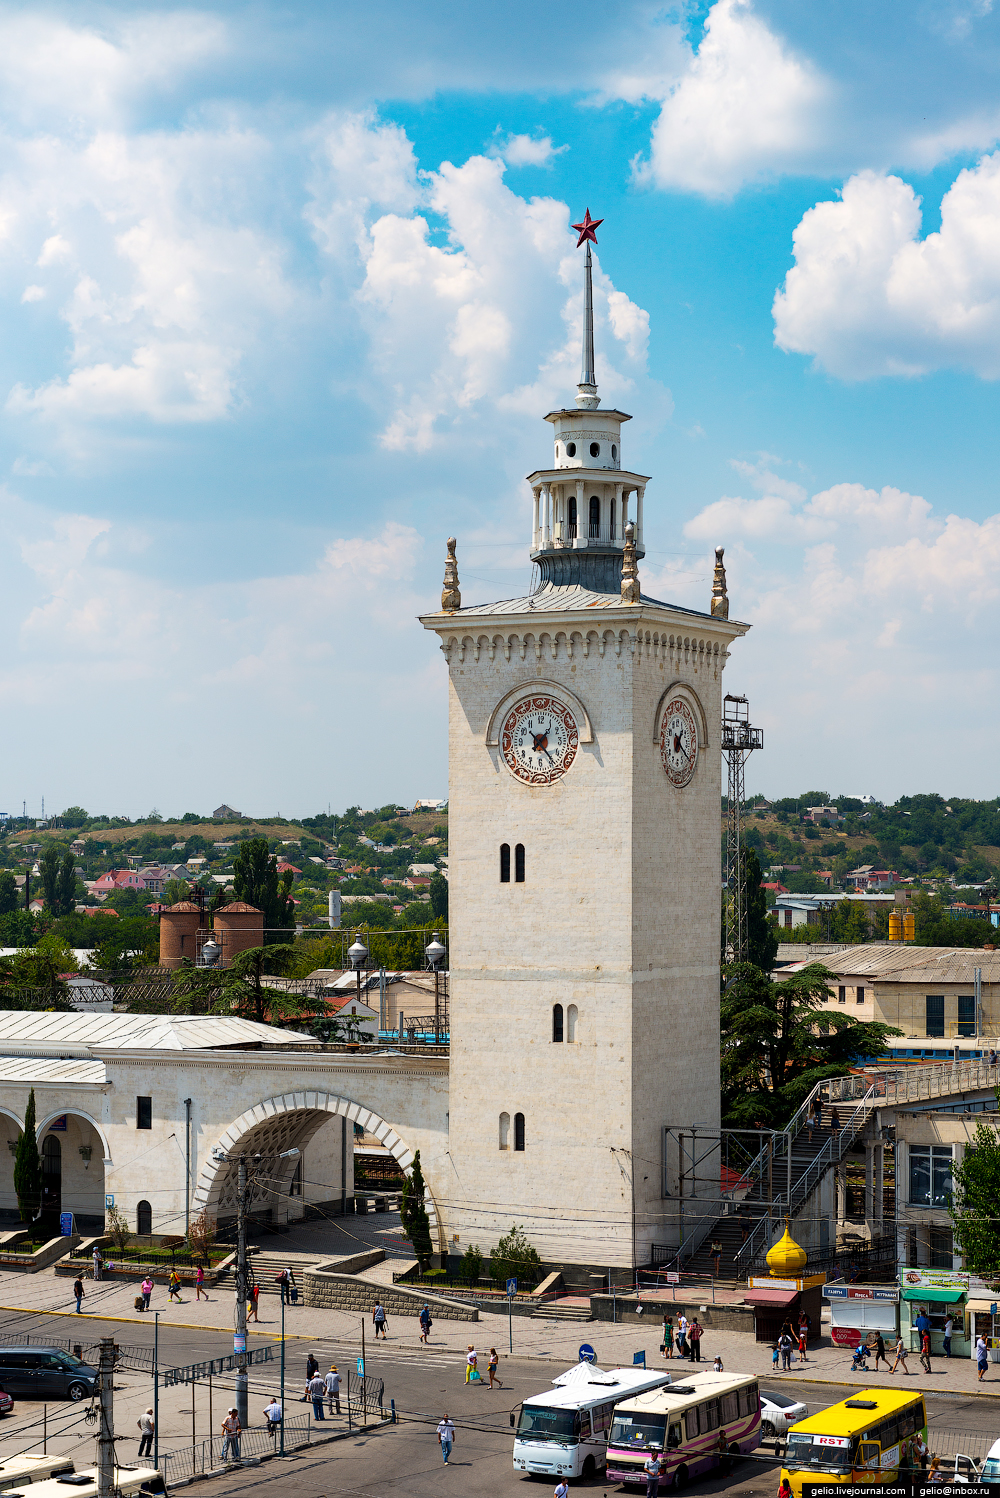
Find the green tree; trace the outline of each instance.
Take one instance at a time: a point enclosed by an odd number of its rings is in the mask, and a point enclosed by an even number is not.
[[[489,1273],[495,1283],[502,1284],[509,1278],[517,1278],[520,1283],[537,1283],[541,1277],[541,1261],[537,1252],[527,1239],[523,1227],[515,1224],[507,1235],[500,1239],[495,1249],[491,1250],[489,1262]]]
[[[458,1266],[456,1273],[458,1278],[469,1282],[474,1286],[482,1274],[483,1262],[483,1256],[479,1248],[471,1244],[466,1250]]]
[[[133,1236],[128,1220],[118,1207],[113,1204],[105,1208],[105,1231],[117,1249],[122,1252],[129,1246]]]
[[[9,914],[17,909],[18,901],[18,891],[14,874],[9,870],[2,870],[0,874],[0,915]]]
[[[972,1146],[965,1148],[963,1162],[952,1165],[953,1201],[950,1208],[955,1238],[962,1251],[965,1267],[975,1274],[995,1276],[1000,1266],[1000,1219],[997,1214],[1000,1201],[1000,1136],[995,1121],[977,1120]]]
[[[402,1191],[401,1214],[402,1231],[409,1240],[416,1255],[421,1272],[425,1272],[430,1266],[433,1250],[428,1216],[425,1203],[425,1187],[418,1148],[415,1152],[411,1173],[404,1181]]]
[[[244,840],[235,856],[233,885],[236,900],[247,902],[264,913],[265,944],[290,941],[294,925],[294,905],[290,897],[292,878],[291,871],[279,876],[277,870],[277,856],[269,853],[267,839],[262,836]]]
[[[730,1128],[783,1127],[818,1081],[846,1074],[857,1060],[882,1054],[888,1037],[902,1032],[879,1022],[860,1022],[827,1009],[818,1014],[838,976],[820,963],[812,963],[801,972],[776,983],[752,963],[740,963],[726,968],[727,985],[721,1000],[721,1068],[723,1125]]]
[[[169,905],[180,903],[188,898],[189,888],[187,881],[177,878],[173,878],[165,882],[163,894],[163,902]]]
[[[64,855],[58,874],[56,885],[56,902],[51,911],[54,916],[64,916],[74,912],[76,903],[76,892],[75,855],[67,850]]]
[[[41,1167],[36,1134],[36,1105],[33,1087],[29,1095],[24,1127],[18,1142],[14,1166],[14,1185],[22,1221],[28,1223],[38,1215],[41,1198]]]
[[[318,1020],[329,1013],[328,1001],[267,985],[266,977],[286,976],[294,961],[294,953],[289,946],[250,949],[237,955],[228,966],[215,968],[182,968],[174,976],[175,1010],[191,1013],[223,1013],[259,1023],[282,1026]]]
[[[62,813],[61,820],[66,828],[78,828],[84,826],[88,819],[88,814],[85,809],[79,806],[73,806],[68,808]]]
[[[449,889],[448,882],[439,870],[431,878],[429,887],[431,911],[436,918],[447,919],[448,915],[448,895]]]
[[[747,901],[746,909],[747,931],[747,960],[766,973],[770,973],[777,956],[778,936],[773,922],[768,919],[766,891],[762,888],[762,871],[756,852],[751,848],[745,848],[742,853]]]
[[[49,842],[40,857],[39,866],[46,906],[49,913],[54,916],[60,915],[58,890],[60,867],[59,849],[55,843]]]

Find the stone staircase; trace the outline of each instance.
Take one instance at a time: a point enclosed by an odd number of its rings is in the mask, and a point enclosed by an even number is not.
[[[290,1268],[295,1276],[301,1299],[303,1283],[302,1276],[303,1271],[322,1261],[322,1256],[314,1254],[280,1254],[260,1252],[250,1248],[247,1253],[254,1283],[258,1284],[261,1295],[280,1295],[280,1287],[276,1277],[284,1268]],[[220,1286],[233,1284],[233,1268],[230,1267],[219,1279]]]
[[[558,1300],[540,1304],[532,1311],[531,1319],[542,1319],[566,1322],[588,1322],[592,1319],[589,1301],[586,1297],[565,1296]]]

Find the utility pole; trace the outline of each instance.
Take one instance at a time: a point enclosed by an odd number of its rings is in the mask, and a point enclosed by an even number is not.
[[[247,1178],[246,1157],[241,1153],[238,1164],[238,1193],[237,1197],[238,1231],[236,1283],[236,1334],[234,1340],[237,1367],[235,1386],[238,1418],[241,1428],[245,1430],[248,1425],[248,1378],[246,1357],[248,1280],[247,1267],[245,1210],[246,1206]]]
[[[113,1406],[113,1378],[115,1355],[115,1344],[113,1338],[101,1338],[99,1360],[100,1422],[98,1441],[98,1498],[111,1498],[114,1490],[115,1444]]]
[[[747,700],[745,696],[725,695],[721,729],[722,751],[728,762],[726,887],[728,894],[726,906],[725,957],[730,963],[745,960],[747,936],[747,896],[743,822],[744,776],[745,761],[751,752],[763,746],[763,732],[750,726]]]

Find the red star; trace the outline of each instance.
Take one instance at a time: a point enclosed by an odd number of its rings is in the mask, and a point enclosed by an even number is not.
[[[601,219],[591,219],[588,206],[585,213],[585,220],[581,223],[573,224],[572,228],[580,233],[577,243],[577,249],[586,241],[591,241],[596,245],[596,229],[605,221]]]

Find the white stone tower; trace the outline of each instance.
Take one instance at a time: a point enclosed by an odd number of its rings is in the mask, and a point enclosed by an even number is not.
[[[546,1261],[600,1271],[649,1262],[652,1244],[676,1245],[718,1196],[718,1158],[707,1159],[680,1205],[677,1160],[664,1138],[664,1128],[719,1127],[720,739],[722,676],[730,643],[748,628],[729,619],[725,589],[706,614],[645,597],[638,584],[646,478],[623,467],[620,432],[629,415],[600,409],[594,370],[590,243],[597,225],[588,212],[577,245],[586,243],[583,367],[574,409],[553,410],[554,462],[528,476],[534,499],[532,550],[541,582],[530,596],[462,609],[454,541],[450,541],[441,611],[420,621],[439,635],[450,677],[450,909],[451,949],[450,1178],[432,1183],[454,1252],[475,1243],[486,1252],[516,1221]]]

